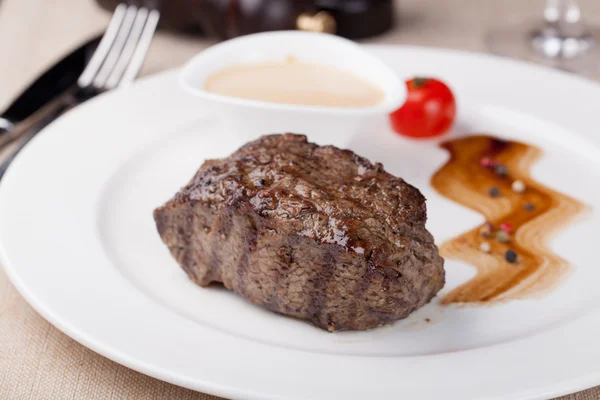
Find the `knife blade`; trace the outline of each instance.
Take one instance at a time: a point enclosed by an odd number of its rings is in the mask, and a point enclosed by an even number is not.
[[[42,74],[22,92],[3,113],[0,114],[0,142],[2,136],[6,135],[6,131],[10,132],[17,125],[22,122],[55,99],[75,84],[83,71],[100,40],[100,35],[87,41],[56,63]]]

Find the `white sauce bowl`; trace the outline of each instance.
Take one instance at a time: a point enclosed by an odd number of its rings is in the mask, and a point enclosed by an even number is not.
[[[180,84],[184,90],[202,100],[201,106],[208,107],[219,116],[226,129],[248,140],[265,134],[290,132],[307,134],[316,143],[343,145],[354,135],[367,128],[372,118],[385,116],[402,105],[406,98],[406,86],[399,76],[382,61],[366,52],[354,42],[333,35],[296,31],[281,31],[253,34],[223,42],[204,51],[189,61],[184,67],[180,76]],[[369,107],[355,108],[343,108],[286,104],[244,99],[216,94],[204,90],[206,80],[214,73],[226,67],[243,64],[285,60],[290,55],[301,61],[324,65],[347,71],[372,83],[383,91],[384,97],[380,103]]]

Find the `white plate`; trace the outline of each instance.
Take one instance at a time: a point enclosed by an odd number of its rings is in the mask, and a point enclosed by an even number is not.
[[[239,140],[222,134],[218,123],[177,88],[175,70],[143,81],[130,89],[104,95],[71,112],[39,135],[15,161],[0,185],[0,235],[3,263],[18,290],[45,318],[79,342],[120,363],[147,374],[189,388],[228,397],[256,399],[380,399],[529,399],[550,397],[600,384],[600,272],[595,245],[600,226],[597,212],[560,233],[551,247],[574,265],[574,273],[550,296],[483,308],[426,306],[407,320],[368,332],[326,333],[307,324],[266,312],[223,290],[193,286],[171,258],[155,231],[151,212],[188,180],[205,158],[225,156],[241,144]],[[406,47],[373,47],[369,48],[403,75],[434,74],[450,82],[457,94],[460,111],[456,132],[491,132],[539,145],[546,153],[533,170],[534,177],[600,210],[600,131],[598,127],[600,85],[555,71],[481,55]],[[427,183],[431,175],[445,160],[446,154],[430,142],[410,142],[393,135],[382,121],[370,131],[353,139],[349,147],[420,187],[428,198],[429,228],[440,242],[481,222],[481,216],[435,194]],[[472,275],[474,270],[461,263],[448,261],[446,292]]]

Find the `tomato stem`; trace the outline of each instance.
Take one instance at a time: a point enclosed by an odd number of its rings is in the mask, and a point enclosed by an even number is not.
[[[415,77],[413,80],[413,86],[414,88],[418,88],[422,87],[427,84],[427,83],[429,80],[429,78],[421,77]]]

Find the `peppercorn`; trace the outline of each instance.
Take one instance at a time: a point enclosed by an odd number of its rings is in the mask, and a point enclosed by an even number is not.
[[[491,245],[487,242],[482,242],[479,247],[482,252],[489,253],[491,250]]]
[[[494,186],[489,189],[489,194],[490,196],[495,198],[500,196],[500,189],[498,187]]]
[[[486,222],[480,229],[479,232],[481,236],[486,237],[486,238],[491,237],[493,230],[493,226],[490,222]]]
[[[507,250],[505,253],[505,258],[507,262],[512,263],[516,263],[517,259],[517,254],[515,251],[511,250]]]
[[[496,240],[501,243],[507,243],[510,239],[509,234],[506,232],[502,230],[500,230],[496,232]]]
[[[482,157],[480,161],[480,165],[485,168],[487,168],[491,167],[495,165],[494,161],[493,161],[488,157]]]
[[[523,181],[519,180],[515,180],[512,184],[511,187],[514,192],[519,194],[525,192],[526,188],[526,187]]]
[[[511,225],[508,223],[503,223],[501,224],[500,225],[500,229],[505,232],[509,234],[512,233],[513,230]]]
[[[501,164],[494,166],[494,172],[496,175],[504,177],[505,176],[508,174],[508,170],[506,166]]]

